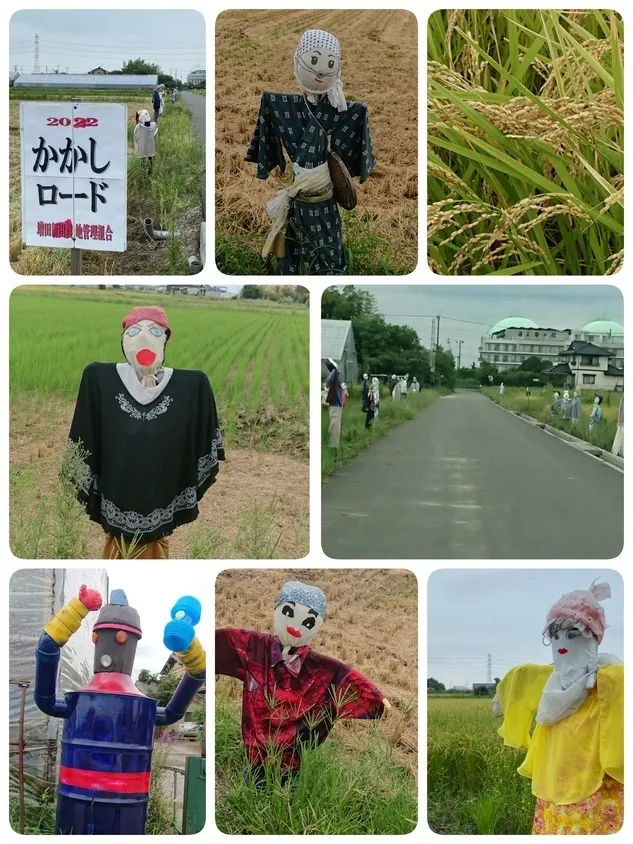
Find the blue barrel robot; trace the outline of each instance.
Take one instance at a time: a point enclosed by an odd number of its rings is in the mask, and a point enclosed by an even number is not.
[[[180,720],[205,680],[206,656],[194,630],[201,613],[200,601],[189,596],[180,599],[171,611],[172,619],[165,628],[164,643],[185,666],[186,672],[168,705],[160,708],[155,700],[144,695],[137,689],[131,678],[137,644],[142,635],[138,611],[129,606],[123,590],[113,590],[110,603],[104,606],[99,592],[82,585],[78,597],[62,608],[44,628],[37,645],[34,697],[37,707],[47,714],[64,720],[56,815],[56,834],[144,834],[148,810],[154,728]],[[91,635],[95,646],[94,675],[87,685],[60,698],[55,693],[61,649],[78,629],[89,612],[101,609]]]

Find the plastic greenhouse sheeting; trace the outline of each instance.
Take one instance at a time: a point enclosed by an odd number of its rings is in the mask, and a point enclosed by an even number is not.
[[[58,610],[77,595],[82,584],[101,591],[105,604],[108,596],[108,582],[106,569],[22,569],[12,575],[10,583],[10,654],[9,659],[10,741],[18,743],[21,688],[16,684],[25,679],[29,684],[26,695],[24,725],[25,749],[24,753],[25,797],[39,801],[42,789],[55,783],[58,754],[58,739],[61,735],[61,720],[46,715],[36,707],[33,697],[33,686],[35,674],[35,648],[43,628]],[[91,630],[98,614],[90,613],[84,620],[80,628],[62,649],[57,688],[58,696],[81,687],[92,677],[94,648]],[[15,792],[17,786],[18,746],[11,744],[10,749],[10,791]]]

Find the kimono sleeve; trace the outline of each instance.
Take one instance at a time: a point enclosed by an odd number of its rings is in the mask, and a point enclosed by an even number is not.
[[[533,722],[545,683],[552,671],[552,666],[531,664],[524,664],[511,669],[497,686],[496,695],[504,721],[498,732],[505,745],[515,748],[528,748]]]
[[[257,178],[266,180],[273,169],[278,166],[283,174],[286,168],[281,140],[275,120],[273,106],[270,99],[272,95],[268,92],[263,92],[256,128],[245,157],[246,162],[257,163]]]
[[[196,439],[197,461],[197,500],[200,501],[205,493],[216,480],[219,470],[219,462],[225,460],[225,453],[223,439],[218,418],[214,395],[206,373],[200,371],[200,390],[198,407]]]
[[[98,364],[90,364],[84,369],[77,398],[65,457],[62,464],[62,475],[71,480],[77,488],[77,499],[84,505],[91,518],[100,521],[101,497],[101,418],[98,394]]]
[[[215,674],[234,677],[240,680],[245,680],[245,661],[249,635],[249,631],[232,628],[216,629],[215,638]]]
[[[600,715],[600,757],[601,765],[606,774],[622,784],[624,780],[624,665],[614,664],[599,668],[597,686]]]
[[[350,669],[346,674],[336,689],[335,705],[338,717],[354,719],[377,719],[383,714],[384,706],[382,702],[385,696],[371,681],[355,669]]]
[[[350,102],[346,112],[339,116],[342,120],[332,134],[331,145],[334,152],[338,154],[349,171],[351,176],[358,176],[361,184],[370,176],[376,162],[372,146],[367,107],[364,103]]]

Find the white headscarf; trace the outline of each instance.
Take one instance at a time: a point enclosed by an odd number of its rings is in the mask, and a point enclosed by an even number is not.
[[[327,49],[339,60],[338,76],[332,87],[327,92],[327,96],[332,106],[340,112],[347,110],[347,103],[344,95],[341,78],[341,47],[337,38],[324,30],[307,30],[301,37],[294,56],[294,73],[298,83],[297,69],[298,61],[300,56],[316,47]],[[305,96],[311,103],[317,103],[317,96],[306,91]]]

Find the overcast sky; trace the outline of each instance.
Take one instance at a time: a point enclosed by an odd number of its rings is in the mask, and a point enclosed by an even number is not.
[[[156,564],[140,561],[120,563],[107,570],[110,594],[116,589],[124,589],[129,605],[139,612],[143,637],[138,644],[134,666],[133,679],[137,678],[139,671],[144,668],[156,673],[162,669],[170,653],[163,643],[164,626],[171,620],[170,611],[180,596],[191,595],[199,599],[202,605],[201,621],[196,627],[196,632],[204,648],[208,651],[211,646],[210,638],[212,610],[210,602],[213,589],[213,576],[204,574],[204,566],[200,562],[168,568],[158,568]]]
[[[428,656],[427,677],[433,677],[447,687],[487,681],[487,654],[492,654],[492,676],[502,678],[511,667],[526,662],[551,664],[551,648],[542,645],[541,636],[548,610],[562,594],[579,589],[587,589],[596,577],[610,584],[612,597],[603,603],[608,627],[598,652],[612,653],[623,660],[623,582],[617,571],[597,568],[577,569],[451,569],[434,572],[428,582]]]
[[[375,296],[379,310],[389,322],[409,325],[417,331],[424,346],[430,347],[432,317],[440,314],[440,343],[448,348],[448,338],[456,358],[458,350],[457,340],[463,340],[462,353],[462,366],[470,366],[472,362],[478,362],[478,349],[481,337],[498,321],[510,316],[521,316],[532,320],[544,328],[577,329],[593,319],[607,318],[623,324],[623,298],[618,288],[606,285],[444,285],[360,285]]]
[[[149,62],[158,64],[165,73],[177,71],[180,79],[185,80],[187,73],[197,66],[206,67],[205,44],[205,24],[203,15],[196,11],[130,10],[111,9],[107,10],[62,10],[58,11],[24,10],[14,13],[10,23],[10,72],[17,63],[19,72],[32,73],[34,68],[34,35],[39,34],[40,72],[57,70],[83,74],[99,65],[109,71],[119,70],[125,61],[139,57]]]

